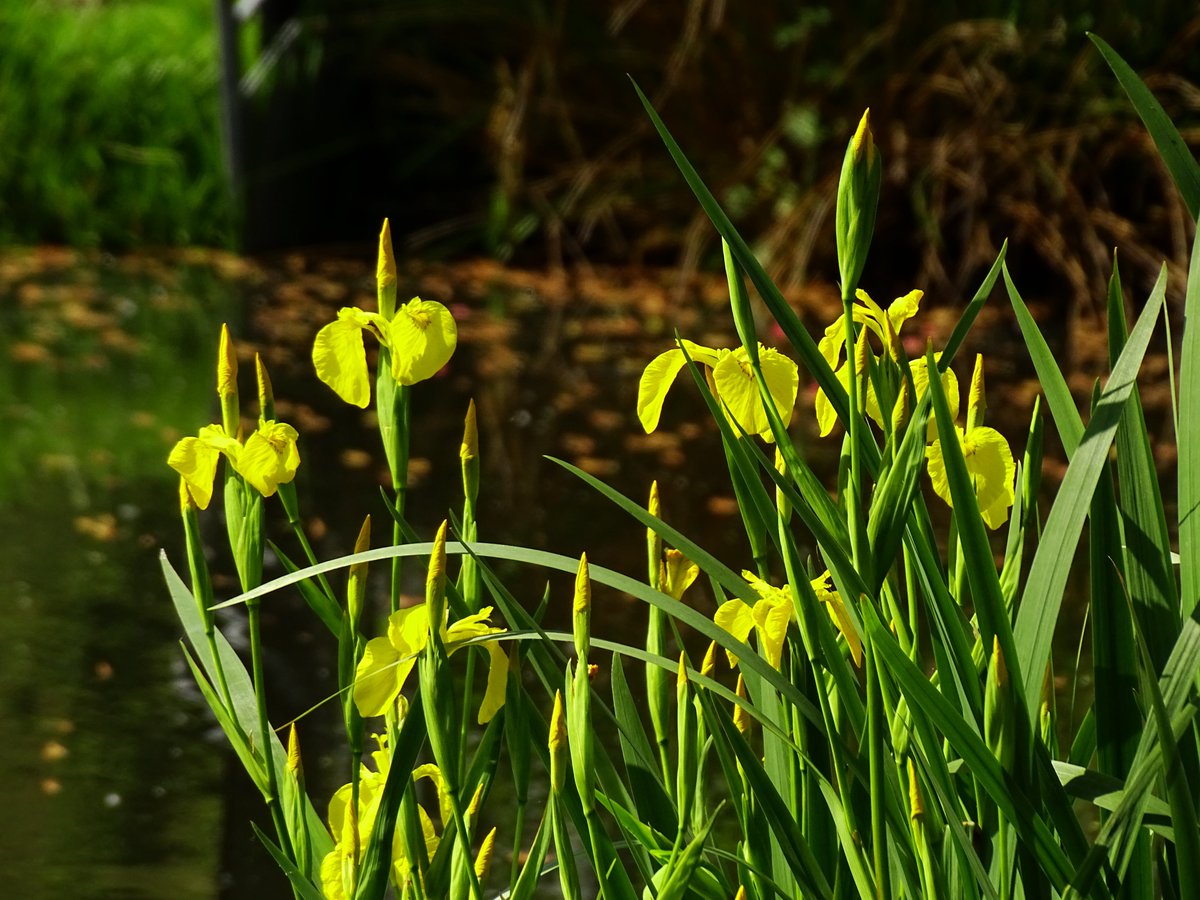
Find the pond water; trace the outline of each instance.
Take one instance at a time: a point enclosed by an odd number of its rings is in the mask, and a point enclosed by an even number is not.
[[[219,254],[186,253],[119,259],[40,249],[0,257],[0,632],[5,650],[0,665],[0,838],[9,895],[32,898],[255,897],[291,896],[247,824],[260,813],[258,796],[216,732],[181,660],[179,634],[157,564],[159,549],[182,564],[174,478],[164,461],[172,442],[215,418],[213,361],[219,324],[229,320],[243,356],[243,398],[252,398],[252,351],[260,350],[272,373],[280,416],[300,429],[303,461],[297,482],[308,529],[322,559],[349,552],[364,514],[386,517],[378,491],[385,471],[370,415],[344,405],[314,377],[308,355],[312,337],[340,306],[373,304],[372,261],[293,256],[256,264]],[[702,344],[729,347],[733,339],[721,277],[696,278],[681,287],[672,273],[528,273],[477,264],[410,266],[400,291],[446,302],[460,321],[461,348],[443,375],[414,389],[410,519],[425,534],[461,503],[457,451],[468,398],[478,402],[484,482],[479,537],[577,555],[636,575],[644,571],[644,532],[620,511],[542,455],[565,458],[639,500],[659,478],[666,517],[732,566],[750,562],[716,438],[697,393],[681,382],[667,404],[662,431],[644,436],[633,415],[638,376],[648,360],[671,345],[673,329]],[[293,596],[279,596],[265,605],[272,718],[287,722],[330,692],[332,658]],[[990,368],[991,422],[1015,437],[1026,428],[1034,390],[1017,359],[1014,331],[1000,315],[980,321],[996,363]],[[305,719],[306,772],[317,796],[341,783],[346,761],[328,749],[337,719],[328,708]],[[597,594],[598,630],[634,642],[643,632],[646,611],[623,597]],[[801,396],[796,432],[815,469],[828,474],[836,463],[837,444],[814,437],[810,393]],[[814,334],[836,315],[836,294],[817,288],[796,300]],[[236,594],[215,519],[210,515],[218,595]],[[546,575],[509,569],[502,572],[519,597],[540,598]],[[926,329],[943,335],[957,313],[947,303],[929,312]],[[551,579],[552,596],[568,606],[569,579]],[[287,553],[298,552],[283,529],[273,532]],[[550,625],[569,620],[552,607]],[[225,620],[235,641],[240,622]]]

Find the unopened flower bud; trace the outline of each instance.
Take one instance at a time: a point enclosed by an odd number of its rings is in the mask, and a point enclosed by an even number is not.
[[[384,318],[390,320],[395,316],[397,289],[397,269],[394,254],[389,220],[385,217],[379,237],[379,244],[377,260],[377,296],[379,311]]]

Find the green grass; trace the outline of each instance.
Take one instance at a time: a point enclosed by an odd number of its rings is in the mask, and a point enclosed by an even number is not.
[[[3,0],[0,4],[0,243],[50,242],[115,249],[143,245],[224,245],[230,242],[231,207],[227,196],[218,123],[217,60],[212,4],[204,0],[134,0],[117,3],[67,3],[42,0]]]

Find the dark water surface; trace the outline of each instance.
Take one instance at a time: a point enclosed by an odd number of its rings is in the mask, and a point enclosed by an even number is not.
[[[181,660],[179,633],[157,566],[159,549],[182,565],[174,477],[164,463],[172,442],[215,418],[213,363],[219,323],[228,319],[241,343],[243,412],[254,414],[252,349],[260,349],[273,375],[280,416],[300,429],[303,460],[297,483],[308,530],[322,559],[349,553],[364,514],[387,520],[378,490],[385,470],[370,414],[346,406],[315,379],[308,356],[313,334],[342,306],[373,303],[371,262],[288,257],[261,265],[212,254],[114,260],[55,251],[33,251],[0,257],[0,636],[0,841],[8,896],[103,898],[291,896],[247,824],[262,804],[214,728]],[[410,519],[423,535],[461,503],[458,449],[468,398],[478,403],[483,463],[480,539],[552,550],[642,576],[645,533],[614,506],[542,456],[561,456],[642,501],[653,478],[660,479],[666,518],[734,567],[750,563],[718,442],[686,374],[667,401],[662,432],[644,436],[633,415],[638,376],[648,360],[670,346],[673,328],[699,343],[729,347],[734,340],[720,278],[697,280],[679,293],[672,275],[513,273],[482,263],[451,268],[412,267],[400,289],[451,305],[460,323],[461,347],[443,375],[414,389]],[[286,723],[334,690],[331,649],[296,596],[279,595],[264,605],[272,719]],[[990,418],[1019,449],[1035,389],[1018,363],[1014,332],[1000,316],[981,320],[989,353]],[[346,778],[347,762],[336,749],[337,717],[328,706],[303,721],[306,773],[318,806]],[[607,637],[641,643],[646,611],[625,598],[597,591],[597,629]],[[811,394],[802,387],[794,431],[817,472],[832,472],[839,442],[818,442],[811,419]],[[218,595],[236,594],[215,510],[207,514]],[[801,300],[807,325],[816,334],[836,312],[836,295],[816,290]],[[541,597],[547,575],[499,566],[511,589],[532,605]],[[569,621],[570,578],[554,576],[548,625]],[[944,300],[924,318],[927,333],[944,334],[962,306]],[[300,555],[290,534],[273,531],[286,553]],[[709,614],[713,602],[700,588],[690,600]],[[242,627],[235,613],[224,624],[236,644]]]

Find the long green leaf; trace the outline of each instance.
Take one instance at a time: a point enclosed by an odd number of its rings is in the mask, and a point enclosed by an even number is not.
[[[1040,674],[1046,666],[1069,572],[1068,561],[1073,558],[1099,477],[1103,469],[1126,403],[1136,384],[1136,377],[1165,298],[1166,272],[1164,267],[1134,330],[1114,367],[1094,413],[1064,478],[1032,562],[1014,630],[1020,672],[1025,673],[1024,698],[1027,712],[1032,722],[1040,699],[1041,683]]]
[[[1180,368],[1179,403],[1181,412],[1178,424],[1178,520],[1181,594],[1181,617],[1189,617],[1200,599],[1200,415],[1193,414],[1200,406],[1200,231],[1198,231],[1192,249],[1186,289]]]
[[[1148,130],[1182,197],[1194,222],[1200,214],[1200,167],[1175,126],[1151,92],[1133,70],[1103,39],[1089,32],[1088,36],[1099,51],[1128,95],[1132,104]]]
[[[1125,784],[1122,798],[1100,830],[1092,849],[1072,880],[1073,886],[1080,891],[1087,891],[1103,865],[1108,864],[1116,880],[1122,878],[1141,833],[1143,816],[1149,802],[1152,788],[1162,774],[1162,749],[1156,728],[1142,729],[1137,753]],[[1159,681],[1159,691],[1174,734],[1178,734],[1189,725],[1196,712],[1196,706],[1188,701],[1194,692],[1195,674],[1200,668],[1200,625],[1191,619],[1183,620],[1178,638]]]
[[[1007,239],[1002,245],[996,259],[973,297],[960,317],[944,347],[938,367],[943,372],[951,366],[957,353],[984,304],[990,295],[1003,268],[1007,250]]]
[[[196,602],[191,592],[168,561],[163,551],[160,555],[160,564],[178,617],[197,660],[211,683],[216,683],[216,675],[203,625]],[[243,733],[248,735],[257,732],[257,710],[252,679],[233,648],[218,629],[215,636],[219,654],[234,708],[230,713]],[[333,846],[333,842],[320,815],[306,797],[306,820],[313,843],[313,859],[316,867]],[[284,765],[287,753],[273,730],[270,735],[273,751],[271,756],[276,766],[277,785],[285,783]]]
[[[1058,841],[1022,791],[1003,771],[977,731],[965,721],[899,647],[884,625],[872,616],[866,624],[872,652],[877,652],[913,708],[922,710],[963,760],[978,783],[1017,831],[1056,890],[1064,888],[1071,873],[1071,867]]]
[[[795,818],[764,769],[757,752],[753,750],[733,724],[728,714],[714,703],[704,703],[705,721],[719,733],[737,758],[752,789],[755,800],[760,805],[793,873],[807,896],[832,898],[831,889],[819,863],[813,857]]]
[[[251,826],[255,834],[279,867],[283,870],[296,894],[297,900],[324,900],[322,892],[307,878],[258,825],[252,822]]]
[[[1042,391],[1045,397],[1068,459],[1072,458],[1084,432],[1084,426],[1074,399],[1055,357],[1034,321],[1005,268],[1003,274],[1006,287],[1018,324],[1035,368]]]
[[[912,512],[911,505],[924,467],[929,404],[927,395],[918,403],[891,463],[886,469],[873,495],[868,513],[867,534],[874,570],[868,582],[872,595],[876,594],[894,563],[906,526]]]
[[[665,834],[670,833],[676,822],[674,807],[661,780],[657,758],[644,729],[638,707],[624,673],[620,658],[614,658],[611,668],[611,687],[613,699],[613,710],[618,722],[620,747],[629,782],[629,788],[635,802],[637,811],[642,820]]]
[[[1140,396],[1136,390],[1128,401],[1117,435],[1117,467],[1120,488],[1119,505],[1123,521],[1126,574],[1135,612],[1143,626],[1142,632],[1158,671],[1167,659],[1179,629],[1179,603],[1171,556],[1171,547],[1159,480]],[[1109,286],[1108,306],[1110,362],[1115,362],[1127,338],[1124,303],[1115,253],[1113,271]],[[1123,668],[1132,679],[1136,673],[1136,658],[1131,635]],[[1121,608],[1128,612],[1122,597]]]
[[[963,451],[940,378],[930,378],[928,390],[936,416],[940,446],[959,528],[959,536],[984,647],[989,648],[994,635],[1004,655],[1014,690],[1019,696],[1029,671],[1011,661],[1017,660],[1012,632],[992,551],[975,493],[972,477],[968,471]],[[926,355],[929,371],[935,371],[935,361],[931,349]]]
[[[383,896],[388,883],[391,866],[393,836],[403,795],[412,788],[412,773],[416,765],[416,760],[425,739],[424,722],[421,710],[421,695],[417,693],[410,702],[410,707],[394,746],[390,748],[390,763],[374,824],[367,844],[355,894],[356,900],[374,900]]]

